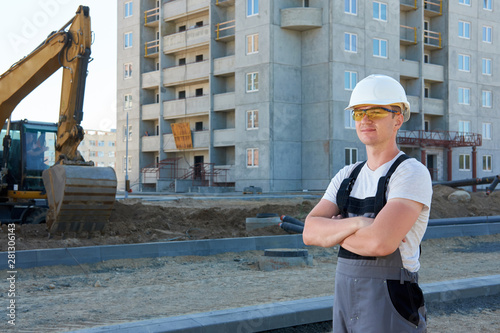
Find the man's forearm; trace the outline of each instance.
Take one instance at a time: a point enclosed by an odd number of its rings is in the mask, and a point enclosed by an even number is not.
[[[307,217],[303,234],[303,240],[306,245],[314,245],[324,247],[331,247],[340,243],[367,224],[357,217],[353,218],[341,219],[318,217]]]

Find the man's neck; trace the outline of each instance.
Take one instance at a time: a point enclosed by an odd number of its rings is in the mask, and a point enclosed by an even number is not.
[[[367,164],[370,170],[375,170],[382,165],[392,160],[400,151],[394,142],[394,145],[382,149],[378,147],[372,147],[368,146],[366,147],[367,155]]]

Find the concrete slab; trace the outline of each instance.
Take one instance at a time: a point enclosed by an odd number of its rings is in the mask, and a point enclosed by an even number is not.
[[[75,333],[127,332],[187,332],[192,333],[251,332],[275,329],[332,320],[333,296],[314,298],[275,303],[218,311],[144,321],[75,331]],[[427,303],[437,302],[500,294],[500,275],[473,278],[424,284],[421,286]]]

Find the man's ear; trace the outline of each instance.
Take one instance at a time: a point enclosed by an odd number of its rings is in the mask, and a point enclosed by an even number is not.
[[[398,129],[401,127],[404,122],[404,116],[401,114],[400,113],[397,117],[397,122],[396,120],[395,126],[399,128]]]

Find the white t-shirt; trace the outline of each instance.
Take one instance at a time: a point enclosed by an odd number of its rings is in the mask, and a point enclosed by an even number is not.
[[[406,236],[406,241],[400,243],[399,249],[402,257],[403,265],[406,269],[412,272],[416,272],[420,268],[419,257],[419,246],[425,232],[428,222],[432,196],[432,183],[429,172],[423,164],[414,159],[407,159],[401,163],[391,177],[387,187],[386,197],[388,201],[393,198],[400,198],[409,199],[424,204],[424,206],[416,222]],[[394,159],[384,164],[375,170],[370,170],[366,163],[362,168],[351,191],[351,196],[360,199],[376,196],[379,178],[385,176],[391,166],[394,162],[404,152],[400,152]],[[323,197],[323,198],[337,204],[336,198],[338,190],[343,180],[349,177],[351,173],[360,162],[347,166],[340,170],[331,181]],[[364,214],[368,217],[374,217],[374,214]]]

